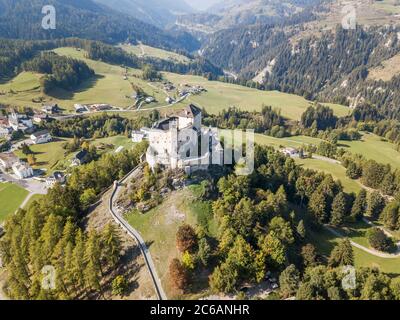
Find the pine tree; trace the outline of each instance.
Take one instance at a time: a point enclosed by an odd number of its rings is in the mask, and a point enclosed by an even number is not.
[[[329,260],[329,265],[333,267],[352,265],[354,265],[354,255],[352,247],[349,239],[345,239],[340,241],[338,245],[334,247],[333,251],[331,253]]]
[[[101,270],[101,259],[100,238],[98,234],[94,229],[89,234],[88,238],[85,244],[85,251],[84,258],[86,265],[84,272],[84,276],[87,286],[93,290],[99,291],[101,288],[100,282],[102,273]]]
[[[377,192],[370,193],[367,198],[367,208],[366,215],[371,218],[374,219],[378,219],[385,206],[385,200],[381,195],[380,193],[376,191]]]
[[[339,226],[343,224],[346,213],[346,209],[347,207],[346,202],[346,198],[345,193],[341,192],[336,195],[336,196],[333,201],[332,206],[331,215],[331,219],[330,223],[335,226]]]
[[[357,196],[353,204],[352,211],[351,209],[351,214],[352,218],[356,220],[360,220],[363,216],[366,210],[366,200],[367,194],[365,190],[363,188]]]
[[[204,267],[207,267],[211,256],[211,248],[206,238],[202,238],[201,240],[200,238],[199,244],[198,257]]]
[[[41,238],[43,255],[46,263],[50,263],[52,254],[54,249],[58,242],[59,238],[63,231],[62,218],[56,215],[50,214],[46,221],[42,230],[40,240]]]
[[[84,236],[81,230],[76,233],[75,242],[75,246],[72,253],[72,268],[71,273],[73,276],[74,285],[76,285],[76,290],[83,289],[85,284],[84,277],[85,263],[84,259],[85,251],[85,241]]]
[[[120,254],[122,249],[121,240],[115,227],[113,224],[108,224],[105,228],[102,234],[103,253],[103,257],[109,267],[113,267],[119,262]]]
[[[326,223],[328,218],[328,211],[326,199],[324,194],[318,191],[317,191],[312,194],[312,195],[310,199],[308,207],[310,212],[315,218],[317,223]]]

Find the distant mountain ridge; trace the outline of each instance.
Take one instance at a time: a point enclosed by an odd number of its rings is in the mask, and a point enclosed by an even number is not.
[[[93,0],[97,3],[102,4],[115,10],[129,15],[137,19],[156,26],[162,28],[171,23],[174,23],[178,15],[191,13],[195,10],[183,0]]]
[[[177,24],[184,30],[192,31],[190,30],[200,31],[203,29],[204,33],[209,33],[240,26],[246,26],[261,23],[275,23],[281,20],[297,14],[301,13],[304,8],[310,5],[317,4],[327,0],[225,0],[215,4],[204,12],[178,17]]]

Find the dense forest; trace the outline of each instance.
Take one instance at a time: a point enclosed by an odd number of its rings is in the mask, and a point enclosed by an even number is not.
[[[400,52],[400,43],[398,37],[399,28],[395,26],[387,27],[371,27],[367,29],[358,26],[355,30],[345,30],[339,26],[332,32],[322,32],[320,36],[302,37],[298,42],[291,39],[301,30],[299,26],[283,29],[277,25],[271,24],[265,26],[259,25],[232,28],[215,33],[204,49],[204,55],[212,62],[238,74],[238,79],[233,82],[261,89],[282,91],[297,94],[311,100],[329,101],[354,106],[364,103],[370,103],[379,110],[384,117],[391,118],[400,118],[397,106],[400,102],[400,96],[397,89],[400,84],[400,77],[395,75],[392,79],[385,81],[368,78],[370,69],[379,66],[386,60],[394,56]],[[261,83],[250,81],[262,71],[262,76],[258,79]]]
[[[176,237],[176,244],[183,258],[171,260],[169,271],[176,289],[189,293],[195,288],[198,274],[210,271],[209,285],[214,292],[237,293],[243,299],[246,295],[240,292],[243,287],[264,281],[267,272],[279,273],[280,298],[295,297],[300,300],[391,299],[400,299],[400,286],[388,276],[372,268],[359,268],[355,270],[357,279],[354,288],[348,289],[342,286],[342,281],[346,274],[342,271],[344,266],[354,265],[354,252],[348,239],[342,239],[334,248],[329,257],[324,257],[319,254],[317,248],[312,245],[314,233],[322,232],[323,224],[329,223],[334,226],[340,226],[347,222],[360,220],[363,216],[376,215],[386,216],[388,210],[398,217],[399,205],[391,204],[385,208],[384,199],[377,193],[368,196],[364,190],[357,195],[345,193],[340,183],[333,180],[332,176],[301,168],[293,160],[268,147],[255,147],[255,172],[249,176],[238,176],[228,173],[202,182],[202,198],[211,202],[213,218],[218,222],[218,233],[216,239],[211,239],[207,225],[195,228],[185,225],[179,228]],[[378,244],[384,243],[375,229],[371,237]]]
[[[95,202],[99,193],[110,186],[117,179],[121,178],[139,163],[139,159],[147,145],[141,144],[131,151],[127,151],[117,154],[103,156],[97,161],[81,166],[73,171],[65,187],[56,184],[43,199],[36,201],[25,210],[20,210],[8,220],[5,226],[6,234],[0,241],[0,245],[3,261],[7,269],[7,294],[14,299],[71,299],[100,297],[109,286],[105,280],[113,281],[120,276],[123,280],[124,273],[116,273],[121,256],[122,248],[118,229],[112,225],[106,226],[100,233],[92,229],[88,234],[81,226],[81,222],[89,206]],[[50,265],[54,267],[55,285],[48,290],[42,286],[44,268]]]
[[[143,127],[149,127],[154,122],[158,120],[158,116],[157,112],[153,112],[148,116],[139,116],[138,118],[131,120],[122,117],[118,115],[108,115],[106,113],[89,117],[85,117],[62,120],[58,120],[45,123],[41,125],[41,129],[47,129],[52,135],[60,137],[73,138],[73,137],[90,139],[95,138],[101,138],[123,134],[128,136],[132,129],[137,130]]]
[[[41,78],[41,86],[44,93],[48,93],[55,88],[61,88],[67,90],[72,90],[84,81],[94,76],[94,71],[87,66],[84,62],[78,60],[60,56],[52,52],[45,52],[26,62],[22,66],[23,71],[30,71],[45,74],[45,76]]]

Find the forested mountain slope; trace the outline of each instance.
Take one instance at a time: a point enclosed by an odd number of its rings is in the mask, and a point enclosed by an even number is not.
[[[156,26],[162,28],[170,23],[174,23],[178,15],[185,14],[193,12],[193,8],[187,4],[184,0],[93,0],[96,2],[102,4],[118,11],[129,15],[137,19]]]
[[[72,36],[81,38],[99,40],[111,43],[115,43],[127,41],[133,42],[140,41],[150,45],[175,49],[179,48],[190,51],[195,50],[198,46],[198,42],[189,35],[184,33],[174,36],[168,34],[154,26],[120,13],[116,12],[105,6],[97,4],[90,0],[0,0],[0,37],[8,38],[29,39],[52,39]],[[44,5],[53,5],[57,11],[56,20],[56,30],[44,30],[41,23],[43,18],[42,9]]]

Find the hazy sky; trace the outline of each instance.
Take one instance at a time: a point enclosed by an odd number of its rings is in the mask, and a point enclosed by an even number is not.
[[[199,10],[203,10],[206,9],[216,3],[221,2],[221,0],[184,0],[194,8]]]

